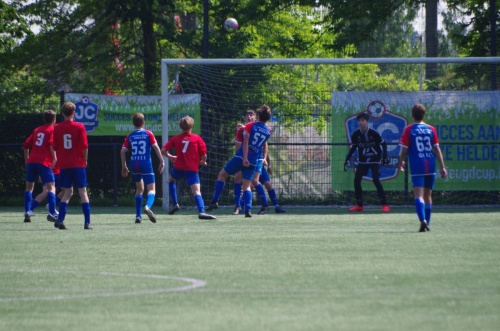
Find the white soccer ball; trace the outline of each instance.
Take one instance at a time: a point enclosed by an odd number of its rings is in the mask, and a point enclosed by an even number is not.
[[[233,32],[238,29],[238,22],[233,18],[227,18],[224,23],[224,28],[229,32]]]

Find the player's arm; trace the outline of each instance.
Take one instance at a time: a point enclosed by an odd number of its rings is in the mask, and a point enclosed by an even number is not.
[[[121,173],[123,177],[127,177],[129,170],[126,164],[126,156],[127,148],[123,147],[122,148],[120,152],[120,155],[122,167]]]
[[[268,165],[268,157],[269,159],[268,150],[268,145],[267,141],[266,141],[263,147],[264,156],[263,159],[263,163],[264,165]]]
[[[405,168],[405,160],[407,155],[408,149],[407,147],[403,146],[401,146],[401,149],[399,157],[399,171],[404,172]]]
[[[207,155],[205,154],[201,156],[200,161],[200,165],[207,165],[207,160],[206,162],[207,158]]]
[[[160,161],[160,162],[159,166],[158,171],[160,174],[163,172],[165,164],[164,165],[164,160],[162,156],[162,154],[158,145],[159,144],[153,144],[152,147],[155,152],[157,156]]]
[[[434,145],[433,148],[435,154],[437,158],[441,168],[440,173],[441,178],[445,178],[447,175],[447,170],[444,163],[444,159],[440,148],[439,145]]]
[[[83,153],[86,166],[88,163],[88,149],[83,149]]]
[[[242,149],[243,159],[243,165],[245,166],[249,166],[248,155],[249,137],[249,133],[246,131],[244,131],[243,134],[243,145]]]
[[[24,155],[25,165],[29,164],[28,163],[29,155],[30,150],[29,152],[29,148],[25,148],[24,151]]]
[[[382,156],[381,161],[382,159],[382,164],[386,165],[389,164],[389,160],[387,150],[387,144],[385,140],[381,138],[380,146],[382,147]]]
[[[169,153],[170,145],[171,147],[171,143],[169,140],[161,149],[161,154],[165,156],[173,163],[175,163],[177,158],[177,156]]]
[[[344,165],[344,171],[347,171],[347,168],[349,164],[349,161],[352,156],[358,147],[358,145],[353,143],[350,148],[347,155],[346,154]],[[354,141],[353,137],[352,136],[351,141]]]
[[[51,146],[49,147],[52,158],[53,159],[52,164],[50,168],[52,171],[56,166],[57,160],[57,156],[55,150],[54,151],[53,146]]]
[[[267,162],[267,169],[268,173],[272,175],[272,170],[270,158],[269,154],[268,152],[266,160]]]

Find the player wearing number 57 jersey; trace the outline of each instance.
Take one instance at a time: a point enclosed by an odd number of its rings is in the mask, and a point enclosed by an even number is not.
[[[58,161],[57,163],[60,169],[59,186],[65,190],[59,208],[59,214],[56,219],[53,214],[51,218],[55,223],[55,227],[65,231],[66,227],[64,222],[67,211],[69,201],[73,194],[73,188],[77,188],[80,196],[82,211],[84,215],[84,229],[92,229],[90,222],[90,204],[86,188],[87,186],[86,171],[88,155],[88,143],[86,131],[84,125],[74,120],[76,108],[75,104],[71,102],[65,102],[61,108],[64,119],[62,123],[56,125],[54,129],[54,143],[53,147],[57,154]],[[48,218],[52,215],[49,214]]]
[[[243,200],[245,203],[245,217],[251,217],[252,196],[251,187],[255,172],[259,173],[263,165],[263,160],[266,160],[268,152],[268,146],[267,141],[271,134],[271,129],[265,124],[271,117],[271,110],[268,105],[264,105],[257,110],[257,122],[253,122],[246,124],[243,134],[243,142],[234,156],[230,159],[219,173],[214,192],[208,211],[218,208],[218,201],[225,185],[225,181],[229,175],[233,175],[240,171],[242,172],[242,180]]]
[[[423,122],[426,111],[425,107],[421,104],[415,104],[412,109],[412,117],[414,122],[405,128],[400,139],[401,152],[399,159],[399,170],[404,172],[405,160],[406,156],[408,156],[413,187],[414,202],[417,215],[421,224],[419,232],[431,231],[429,227],[432,210],[432,192],[434,185],[436,173],[435,164],[436,159],[439,161],[441,168],[440,174],[443,179],[447,174],[444,161],[439,145],[437,133],[434,127]]]
[[[151,154],[151,150],[154,150],[160,162],[158,171],[161,174],[164,168],[164,163],[159,146],[154,135],[151,131],[144,129],[145,122],[143,113],[135,113],[132,118],[135,130],[128,135],[125,139],[120,153],[122,168],[121,172],[123,177],[127,177],[129,172],[126,162],[126,153],[131,150],[130,164],[130,168],[136,187],[135,197],[136,215],[135,223],[142,223],[142,215],[141,211],[143,202],[144,186],[146,184],[147,192],[147,198],[144,210],[151,222],[156,223],[156,217],[151,209],[154,202],[156,192],[155,187],[155,176],[152,163]]]

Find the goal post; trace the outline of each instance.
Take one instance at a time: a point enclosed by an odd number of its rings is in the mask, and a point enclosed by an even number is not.
[[[200,176],[204,201],[209,204],[218,172],[234,153],[235,124],[243,122],[243,114],[246,109],[268,104],[274,113],[269,125],[274,130],[269,142],[272,167],[271,181],[281,203],[288,205],[335,206],[340,207],[353,205],[353,168],[344,173],[342,165],[349,146],[349,133],[355,129],[354,115],[365,110],[371,114],[370,124],[389,142],[391,164],[383,169],[383,183],[391,205],[408,205],[409,189],[408,178],[396,172],[395,161],[399,152],[398,141],[402,128],[411,121],[410,110],[413,103],[422,102],[428,109],[427,122],[436,126],[447,165],[452,171],[448,180],[436,182],[435,201],[450,205],[467,204],[498,205],[500,181],[500,92],[495,86],[500,76],[500,57],[466,58],[400,58],[294,59],[162,59],[161,64],[162,86],[162,136],[163,144],[172,136],[180,133],[176,123],[181,115],[193,115],[197,124],[194,131],[202,136],[208,147],[208,165],[200,168]],[[366,205],[378,205],[376,191],[369,174],[362,183]],[[431,63],[438,64],[439,77],[431,82],[425,81],[425,89],[420,88],[423,80],[421,67]],[[189,189],[185,183],[178,183],[179,197],[183,206],[194,206]],[[169,168],[167,160],[163,176],[163,209],[169,208],[168,180]],[[232,179],[228,179],[221,200],[221,205],[233,206]]]

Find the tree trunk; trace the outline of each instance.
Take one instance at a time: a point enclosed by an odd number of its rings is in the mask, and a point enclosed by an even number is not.
[[[146,94],[151,94],[156,92],[155,88],[155,84],[157,75],[157,68],[156,43],[153,25],[153,0],[146,0],[146,8],[143,9],[144,11],[143,15],[141,15],[141,22],[143,34],[143,42],[144,70],[144,81],[145,85],[144,88]]]
[[[427,58],[436,57],[438,56],[438,0],[426,0],[426,10],[425,33],[426,55]],[[437,78],[437,64],[426,64],[426,79],[431,80]]]

